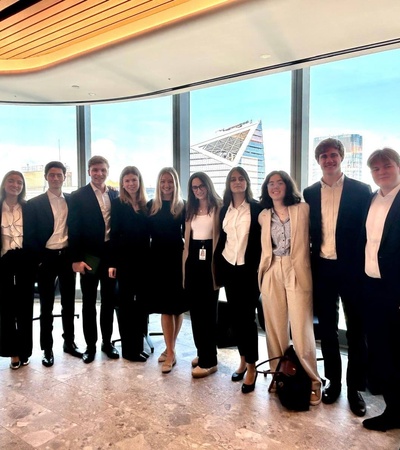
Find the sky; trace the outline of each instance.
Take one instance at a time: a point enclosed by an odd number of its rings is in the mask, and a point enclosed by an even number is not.
[[[310,71],[311,88],[310,95],[310,146],[315,137],[351,133],[361,134],[363,138],[363,151],[364,161],[373,150],[387,145],[400,151],[400,49],[313,66]],[[214,137],[216,131],[249,120],[255,121],[262,120],[267,172],[277,169],[290,170],[290,106],[291,76],[290,71],[219,86],[191,91],[191,143],[195,144]],[[172,113],[171,96],[143,101],[95,105],[91,108],[92,144],[92,154],[101,154],[110,160],[110,178],[117,181],[120,171],[127,165],[136,165],[142,172],[146,185],[154,186],[158,170],[167,165],[172,165]],[[2,158],[2,174],[11,169],[21,170],[21,166],[40,164],[59,159],[68,164],[76,175],[76,135],[75,108],[70,106],[26,107],[5,105],[0,107],[0,154]],[[365,169],[365,181],[371,181],[367,169]]]

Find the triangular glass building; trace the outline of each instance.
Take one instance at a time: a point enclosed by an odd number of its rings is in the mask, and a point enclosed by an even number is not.
[[[253,193],[257,198],[260,195],[261,187],[265,177],[265,163],[262,126],[261,119],[257,122],[247,121],[219,131],[217,136],[206,141],[191,146],[190,151],[190,173],[202,171],[208,174],[213,182],[216,190],[221,196],[225,188],[226,177],[232,167],[239,166],[243,167],[248,173],[251,181],[251,185]]]

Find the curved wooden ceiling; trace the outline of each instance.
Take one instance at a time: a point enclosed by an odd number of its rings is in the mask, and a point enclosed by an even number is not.
[[[96,0],[50,0],[34,1],[0,0],[0,73],[14,73],[38,70],[133,37],[139,34],[188,17],[232,0]]]

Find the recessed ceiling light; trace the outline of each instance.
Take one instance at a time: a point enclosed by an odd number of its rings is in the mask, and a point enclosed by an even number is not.
[[[264,54],[260,55],[260,58],[263,59],[267,59],[271,57],[271,55],[269,54]]]
[[[78,85],[72,85],[71,87],[75,89],[79,89],[81,87]]]
[[[96,94],[92,92],[89,92],[88,95],[91,96],[96,96]]]

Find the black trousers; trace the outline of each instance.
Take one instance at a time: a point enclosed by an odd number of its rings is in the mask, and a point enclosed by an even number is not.
[[[57,250],[50,250],[46,249],[38,270],[38,283],[40,298],[41,309],[40,316],[40,344],[42,350],[51,350],[53,346],[53,339],[52,335],[53,325],[53,312],[55,292],[55,281],[58,276],[61,298],[61,311],[63,330],[63,337],[65,342],[70,343],[74,342],[74,324],[75,302],[75,286],[76,276],[72,269],[70,258],[67,255],[67,249]]]
[[[219,290],[214,290],[213,284],[211,264],[212,258],[212,240],[201,241],[191,239],[189,246],[189,253],[185,268],[185,288],[189,303],[193,337],[199,359],[199,366],[202,368],[209,368],[217,365],[217,309]],[[199,252],[203,247],[206,252],[206,260],[199,260]]]
[[[0,295],[0,355],[5,357],[18,356],[22,359],[26,359],[31,356],[33,344],[32,337],[33,301],[34,268],[32,263],[28,260],[23,250],[10,250],[4,256],[0,258],[0,282],[1,286]]]
[[[82,293],[82,314],[83,330],[85,339],[88,349],[95,350],[96,344],[98,338],[97,325],[96,298],[97,300],[97,288],[100,282],[101,309],[100,312],[100,325],[103,343],[110,344],[113,328],[113,324],[116,295],[115,289],[116,285],[116,280],[109,277],[108,272],[108,267],[107,258],[103,257],[95,274],[89,273],[81,276],[80,280]]]
[[[386,411],[393,416],[400,418],[400,331],[400,298],[398,287],[393,289],[380,279],[371,278],[365,275],[363,286],[364,286],[364,297],[368,350],[368,354],[371,365],[374,369],[372,376],[381,389],[386,403]]]
[[[348,365],[346,379],[348,388],[360,391],[365,390],[367,374],[367,353],[365,327],[361,302],[361,289],[359,283],[352,274],[344,271],[341,266],[340,261],[320,258],[313,269],[314,289],[314,304],[319,322],[319,330],[321,341],[321,348],[324,360],[325,375],[333,384],[340,384],[342,375],[342,365],[339,344],[338,330],[339,314],[339,295],[342,301],[347,329],[346,335],[348,346]]]
[[[239,353],[244,356],[247,363],[254,364],[258,359],[258,334],[255,312],[260,294],[258,286],[257,271],[251,270],[246,265],[230,265],[222,256],[222,271],[227,300],[231,308],[232,322],[233,329],[237,340]]]
[[[139,271],[131,266],[124,268],[117,268],[118,289],[119,291],[118,319],[121,342],[122,356],[128,359],[138,356],[143,350],[144,335],[147,334],[147,324],[148,316],[145,306],[145,292],[141,285],[143,281]]]

